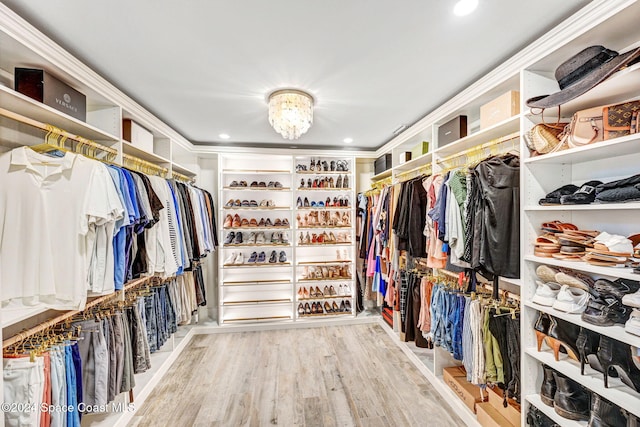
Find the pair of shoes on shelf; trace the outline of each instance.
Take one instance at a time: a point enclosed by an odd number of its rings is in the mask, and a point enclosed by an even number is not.
[[[270,255],[268,263],[286,263],[287,261],[287,257],[285,251],[281,251],[278,253],[274,250],[273,250]]]
[[[594,282],[590,289],[593,299],[589,301],[588,305],[582,315],[582,320],[589,323],[600,326],[611,326],[617,323],[623,324],[629,320],[631,315],[632,309],[623,303],[623,298],[627,295],[631,295],[637,292],[640,288],[640,284],[634,281],[622,279],[617,279],[613,282],[606,279],[599,279]],[[628,301],[633,297],[629,297]]]
[[[240,182],[233,180],[229,185],[229,187],[234,188],[238,187],[243,188],[248,187],[247,181],[238,181]]]
[[[589,204],[595,201],[596,195],[596,187],[602,184],[602,181],[593,180],[585,183],[579,187],[572,184],[565,185],[549,193],[543,198],[539,200],[539,205],[554,205],[565,204],[569,205],[574,204]]]
[[[590,294],[585,290],[567,285],[561,285],[555,282],[549,282],[545,283],[541,281],[536,281],[537,287],[536,291],[532,299],[534,303],[545,306],[551,306],[555,309],[572,314],[580,313],[584,311],[590,299]]]
[[[233,252],[224,260],[224,265],[230,265],[243,264],[244,262],[244,256],[242,252],[236,253],[237,252]]]
[[[271,236],[270,242],[273,244],[289,244],[288,235],[286,232],[273,232]]]

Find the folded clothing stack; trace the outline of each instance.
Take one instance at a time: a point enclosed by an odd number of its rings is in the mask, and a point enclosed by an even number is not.
[[[589,181],[579,186],[568,184],[561,187],[549,193],[543,198],[539,200],[539,205],[556,205],[560,204],[565,205],[599,203],[619,203],[636,201],[640,201],[640,174],[607,183],[595,180]]]

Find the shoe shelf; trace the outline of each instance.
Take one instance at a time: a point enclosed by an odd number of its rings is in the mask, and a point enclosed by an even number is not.
[[[335,174],[339,175],[340,174],[344,175],[346,174],[348,175],[352,173],[349,171],[301,171],[297,171],[296,174],[301,175],[318,175]]]
[[[541,399],[539,394],[526,395],[525,400],[537,408],[556,423],[562,427],[587,427],[587,421],[576,421],[565,418],[559,415],[555,412],[554,408],[543,403]]]
[[[586,211],[609,210],[636,210],[640,209],[640,202],[629,202],[627,203],[597,203],[585,205],[563,205],[541,206],[527,206],[523,209],[526,211]]]
[[[353,262],[352,260],[332,260],[328,261],[301,261],[296,264],[299,265],[304,266],[325,265],[338,265],[349,264]]]
[[[261,285],[259,286],[268,285],[285,285],[293,283],[291,280],[250,280],[248,281],[227,281],[223,282],[223,286],[246,286]]]
[[[231,301],[224,301],[222,306],[237,306],[250,305],[273,304],[285,304],[292,303],[292,299],[273,299],[261,300],[256,299],[256,300]]]
[[[353,242],[336,242],[330,243],[332,242],[328,242],[324,243],[318,243],[302,244],[298,243],[297,246],[302,247],[326,246],[351,246]]]
[[[633,273],[633,268],[621,268],[597,266],[581,261],[567,261],[559,260],[554,258],[540,257],[532,255],[527,255],[523,258],[528,261],[555,266],[563,267],[604,276],[629,279],[632,280],[640,280],[640,275]]]
[[[289,191],[292,189],[289,187],[223,187],[223,190],[240,191]]]
[[[246,244],[242,243],[244,244],[230,244],[224,245],[223,249],[224,248],[238,248],[259,247],[289,247],[293,246],[291,244],[273,243],[250,243]]]
[[[270,263],[266,262],[260,263],[257,262],[249,264],[248,263],[238,264],[224,264],[223,267],[226,268],[257,268],[274,267],[291,266],[291,262],[287,262],[279,263],[281,262],[274,263]]]
[[[318,188],[320,187],[314,188],[308,188],[304,187],[306,188],[298,188],[297,191],[342,191],[349,192],[353,190],[350,188],[342,188],[328,187]]]
[[[571,314],[557,310],[552,307],[543,306],[529,301],[525,301],[524,305],[539,311],[544,312],[553,316],[567,321],[593,331],[601,335],[607,336],[636,347],[640,347],[640,336],[637,336],[625,331],[624,325],[618,324],[611,326],[599,326],[583,321],[580,314]]]
[[[284,206],[275,206],[273,207],[226,207],[222,208],[225,210],[236,211],[242,210],[263,211],[290,211],[291,209],[290,207]]]
[[[292,320],[292,316],[267,316],[263,317],[256,317],[234,318],[224,318],[222,323],[245,323],[262,322],[266,322]]]
[[[565,375],[622,408],[632,413],[637,416],[640,416],[640,394],[623,384],[619,378],[609,378],[609,388],[604,388],[603,375],[593,369],[588,365],[585,366],[585,375],[581,375],[579,362],[569,358],[564,354],[560,353],[560,360],[556,361],[552,351],[548,349],[538,352],[537,348],[525,348],[525,354],[535,359],[541,363],[545,364]]]
[[[309,210],[313,211],[314,210],[350,210],[353,208],[350,206],[331,206],[317,207],[319,206],[311,207],[306,207],[302,206],[304,207],[297,207],[297,210]]]
[[[296,228],[300,230],[303,229],[350,229],[354,228],[351,225],[347,226],[332,226],[322,225],[318,225],[316,226],[299,226]]]
[[[263,227],[257,226],[248,226],[246,227],[224,227],[223,230],[228,231],[240,231],[263,230],[291,230],[291,226],[282,227],[284,226],[261,226]]]
[[[350,311],[345,311],[347,312],[341,312],[323,313],[301,314],[297,314],[298,318],[311,318],[328,317],[335,316],[350,315],[354,314]]]
[[[244,169],[223,169],[221,173],[228,174],[240,174],[263,175],[287,175],[291,174],[291,170],[266,170]]]
[[[319,297],[301,298],[297,298],[296,301],[314,301],[325,300],[342,299],[346,300],[352,298],[352,295],[338,295],[334,296],[325,296]]]
[[[334,278],[304,279],[298,279],[297,282],[300,283],[319,282],[323,282],[348,281],[352,281],[354,277],[342,277],[340,278]]]

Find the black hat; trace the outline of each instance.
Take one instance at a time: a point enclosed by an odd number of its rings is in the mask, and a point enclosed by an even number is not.
[[[571,100],[585,93],[618,71],[624,68],[640,57],[640,47],[622,54],[598,45],[586,48],[563,63],[556,69],[555,77],[560,87],[560,91],[550,95],[537,96],[526,101],[526,106],[534,108],[546,108],[558,106]]]

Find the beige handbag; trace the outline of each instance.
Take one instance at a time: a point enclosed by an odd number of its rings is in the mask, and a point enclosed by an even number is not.
[[[539,154],[545,154],[557,151],[561,149],[560,136],[564,129],[565,129],[566,123],[557,123],[555,124],[541,123],[534,126],[525,136],[525,140],[529,149],[538,153]]]
[[[565,135],[566,143],[570,148],[578,147],[597,142],[602,142],[604,137],[603,128],[603,106],[600,106],[576,112],[573,117],[568,130]]]

